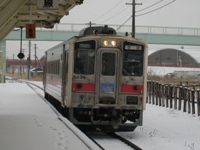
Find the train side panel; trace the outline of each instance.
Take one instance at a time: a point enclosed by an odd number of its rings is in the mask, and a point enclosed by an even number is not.
[[[45,80],[44,85],[45,93],[48,94],[57,100],[61,103],[63,102],[63,94],[66,93],[63,89],[63,67],[64,63],[66,66],[66,58],[65,54],[66,48],[64,51],[63,49],[63,45],[67,43],[63,43],[51,49],[46,52],[45,73]],[[64,89],[66,89],[65,87]],[[66,83],[66,80],[65,81]]]

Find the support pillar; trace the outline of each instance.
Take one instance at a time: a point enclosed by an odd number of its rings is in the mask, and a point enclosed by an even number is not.
[[[4,39],[1,43],[0,41],[0,83],[5,83],[6,69],[6,42]]]

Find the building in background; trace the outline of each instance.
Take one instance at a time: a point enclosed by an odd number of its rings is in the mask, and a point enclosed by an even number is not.
[[[184,50],[171,49],[167,48],[168,49],[162,49],[155,52],[149,55],[148,60],[148,65],[151,66],[164,66],[181,67],[196,67],[198,68],[200,64],[199,62],[200,62],[199,54],[191,53],[190,51]]]

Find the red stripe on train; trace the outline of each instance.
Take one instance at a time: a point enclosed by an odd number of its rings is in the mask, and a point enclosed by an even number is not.
[[[125,84],[121,85],[121,93],[127,93],[136,94],[140,94],[141,92],[142,90],[143,92],[143,85],[123,85]]]
[[[80,92],[94,92],[95,90],[95,84],[85,83],[72,83],[72,87],[73,91]]]

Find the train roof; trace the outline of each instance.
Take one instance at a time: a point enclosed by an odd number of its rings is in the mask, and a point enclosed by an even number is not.
[[[95,34],[109,34],[116,35],[117,34],[115,29],[112,28],[107,26],[107,25],[103,26],[98,26],[88,27],[83,29],[79,32],[79,36],[83,36]]]

